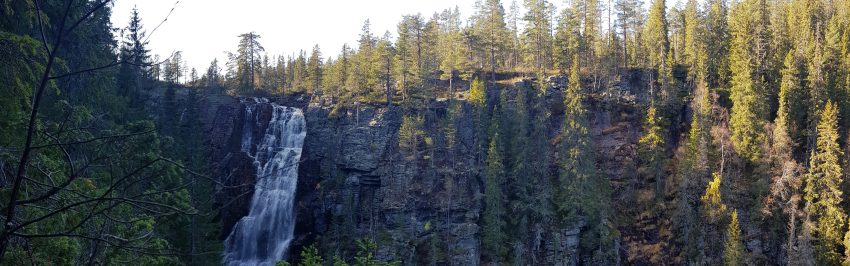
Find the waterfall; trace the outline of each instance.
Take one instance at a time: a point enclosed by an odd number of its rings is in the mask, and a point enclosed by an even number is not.
[[[295,221],[293,206],[298,175],[297,171],[306,132],[304,116],[300,109],[281,106],[270,102],[273,112],[268,128],[255,148],[253,144],[252,130],[255,125],[260,104],[269,104],[266,99],[256,100],[252,103],[246,103],[246,116],[242,140],[242,151],[253,157],[257,172],[256,184],[248,215],[239,220],[225,241],[224,265],[251,265],[272,266],[285,257],[293,234]]]

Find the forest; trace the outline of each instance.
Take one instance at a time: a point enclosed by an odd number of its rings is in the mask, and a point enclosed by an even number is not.
[[[267,54],[258,31],[233,36],[233,50],[203,69],[190,68],[179,52],[156,56],[148,46],[153,32],[168,21],[144,20],[135,8],[125,29],[112,26],[112,0],[0,0],[0,265],[276,265],[228,259],[232,210],[253,193],[254,181],[232,183],[215,143],[230,143],[213,134],[224,120],[220,102],[230,102],[237,120],[226,131],[244,128],[242,118],[263,104],[299,102],[307,121],[304,154],[296,175],[294,234],[272,261],[282,265],[850,265],[850,202],[844,194],[850,188],[850,0],[681,0],[673,4],[662,0],[570,0],[558,8],[548,0],[477,0],[467,17],[455,6],[434,14],[400,14],[396,31],[375,34],[367,18],[351,45],[305,49],[289,55]],[[618,128],[600,126],[604,111],[637,136],[616,145],[631,147],[612,170],[604,136]],[[223,158],[238,161],[239,147]],[[370,152],[343,154],[360,145]],[[244,158],[254,158],[253,150],[243,145]],[[340,149],[335,153],[315,148],[324,145]],[[355,141],[329,142],[353,136]]]

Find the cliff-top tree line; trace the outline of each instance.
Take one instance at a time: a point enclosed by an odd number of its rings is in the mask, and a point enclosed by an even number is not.
[[[215,182],[200,174],[208,165],[197,155],[202,153],[197,89],[183,103],[176,102],[175,87],[179,84],[242,95],[304,93],[343,108],[357,103],[408,106],[438,98],[461,99],[470,103],[476,125],[476,161],[482,185],[480,231],[482,261],[521,264],[532,220],[545,221],[547,229],[581,227],[579,263],[600,265],[627,262],[724,265],[763,264],[822,265],[850,264],[850,209],[846,200],[850,130],[850,0],[795,0],[685,1],[672,5],[663,0],[572,1],[560,11],[546,0],[528,0],[505,7],[499,0],[478,0],[471,16],[463,17],[456,7],[431,15],[403,15],[395,32],[374,33],[367,19],[355,44],[323,51],[317,46],[290,56],[268,56],[256,31],[238,35],[236,50],[204,70],[188,69],[179,52],[160,59],[146,48],[148,39],[138,13],[134,12],[126,29],[114,33],[110,19],[110,1],[0,1],[0,114],[0,222],[0,264],[209,264],[218,262],[219,234],[210,198]],[[627,185],[616,184],[598,168],[590,102],[637,75],[643,97],[637,104],[642,120],[633,177]],[[566,77],[556,137],[549,139],[551,112],[544,100],[550,88],[546,78],[555,75]],[[422,119],[410,116],[403,121],[399,147],[416,151]],[[537,79],[534,85],[508,96],[505,83],[516,76]],[[145,102],[162,95],[162,111],[149,114]],[[413,159],[433,158],[411,151]],[[488,95],[499,92],[496,103]]]

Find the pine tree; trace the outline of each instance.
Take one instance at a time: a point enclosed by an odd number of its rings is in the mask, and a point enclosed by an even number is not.
[[[481,61],[486,61],[491,75],[491,82],[495,82],[496,76],[496,71],[499,66],[499,56],[503,53],[510,38],[505,19],[505,12],[500,0],[485,0],[483,4],[478,5],[474,22],[475,34],[481,42],[484,54],[486,54],[487,59]]]
[[[583,36],[584,43],[583,52],[584,57],[583,59],[586,64],[591,65],[595,64],[603,45],[606,44],[600,40],[604,40],[604,37],[600,35],[601,17],[600,12],[600,5],[598,0],[584,0],[586,1],[581,1],[583,5]]]
[[[456,6],[455,9],[447,9],[442,12],[441,17],[440,37],[438,38],[440,54],[439,64],[442,71],[441,79],[447,79],[449,82],[449,89],[450,97],[454,99],[454,78],[461,72],[468,71],[469,67],[467,62],[464,56],[467,52],[466,47],[463,43],[461,28],[460,10]]]
[[[617,18],[616,23],[620,28],[620,34],[622,34],[622,44],[623,67],[627,67],[635,62],[636,58],[634,52],[638,49],[635,49],[638,43],[636,38],[639,34],[638,29],[642,19],[641,15],[643,3],[639,0],[616,0],[615,3],[616,16]]]
[[[528,114],[531,125],[529,132],[529,145],[525,151],[528,155],[528,161],[525,168],[530,169],[526,178],[531,179],[528,183],[530,187],[525,190],[528,207],[530,211],[529,222],[528,226],[532,232],[541,233],[542,227],[548,221],[553,221],[553,208],[552,203],[553,190],[552,175],[550,171],[551,159],[548,122],[550,117],[548,105],[545,99],[545,94],[539,93],[533,93],[532,102],[533,102],[532,109]]]
[[[731,217],[731,221],[728,227],[725,244],[724,245],[724,265],[729,266],[736,266],[743,265],[743,260],[744,248],[742,242],[740,226],[738,220],[737,210],[733,210]]]
[[[347,87],[348,91],[351,95],[352,99],[363,102],[371,102],[377,80],[373,68],[373,55],[377,41],[371,30],[371,22],[367,19],[363,24],[360,36],[358,49],[353,58],[352,70],[349,72]]]
[[[581,22],[578,12],[572,7],[566,7],[562,12],[559,18],[558,24],[556,28],[553,44],[553,56],[555,68],[561,71],[561,73],[568,74],[573,63],[572,60],[578,54],[581,44],[581,32],[579,31]]]
[[[838,143],[838,109],[830,100],[821,113],[820,120],[817,127],[818,133],[816,150],[812,152],[809,172],[806,176],[805,199],[807,203],[806,210],[813,218],[816,224],[814,235],[817,239],[816,246],[818,257],[818,262],[824,264],[838,264],[841,256],[838,252],[842,244],[842,239],[847,218],[842,207],[842,170],[839,162],[843,153]]]
[[[343,44],[343,46],[338,59],[335,74],[338,79],[336,83],[334,95],[334,103],[338,103],[342,97],[341,90],[345,90],[347,88],[348,78],[348,74],[351,68],[351,57],[352,53],[351,49],[347,44]]]
[[[424,79],[421,75],[423,51],[423,43],[425,23],[421,15],[405,15],[398,26],[398,37],[395,44],[396,50],[396,56],[397,74],[396,78],[400,83],[400,89],[403,101],[408,100],[416,91],[410,89],[423,86]]]
[[[524,5],[527,12],[523,19],[527,23],[522,35],[523,48],[525,55],[525,61],[530,63],[533,68],[538,75],[539,80],[544,80],[545,70],[549,68],[552,49],[551,22],[551,10],[553,7],[545,0],[525,0]]]
[[[506,22],[509,33],[511,39],[509,45],[510,45],[509,49],[510,51],[508,67],[512,70],[516,70],[516,69],[522,62],[520,50],[521,50],[521,43],[520,38],[519,27],[518,23],[521,18],[519,13],[520,9],[519,5],[516,0],[512,0],[507,15]]]
[[[250,92],[257,89],[256,78],[262,57],[260,53],[265,51],[262,45],[260,45],[259,40],[262,37],[254,32],[249,32],[238,36],[240,40],[237,51],[236,58],[236,62],[238,83],[238,87],[241,92]]]
[[[307,84],[308,90],[312,92],[317,95],[322,95],[322,88],[321,88],[323,76],[323,60],[321,52],[319,46],[315,45],[313,48],[310,56],[307,63]]]
[[[205,85],[211,89],[215,90],[219,90],[222,85],[222,78],[220,72],[220,68],[217,59],[214,59],[210,64],[204,76],[206,79],[206,83]]]
[[[423,77],[423,83],[421,93],[425,100],[431,100],[436,98],[435,82],[439,77],[439,52],[438,48],[439,28],[439,18],[438,14],[434,14],[428,21],[423,29],[422,37],[421,66],[419,76]]]
[[[709,182],[704,193],[700,198],[699,208],[701,216],[699,220],[693,222],[690,234],[696,239],[700,239],[704,243],[687,243],[690,259],[712,263],[710,262],[719,260],[720,254],[723,250],[722,242],[723,236],[723,228],[722,224],[728,219],[727,207],[723,202],[721,194],[721,187],[722,177],[720,173],[715,173],[713,180]],[[694,252],[693,248],[698,248],[699,250]]]
[[[845,33],[848,29],[848,22],[844,20],[838,15],[833,15],[828,22],[825,35],[824,54],[824,72],[825,87],[830,99],[840,107],[839,122],[841,134],[846,134],[847,131],[846,126],[850,125],[850,94],[845,86],[845,82],[848,74],[847,66],[843,61],[848,59],[842,60],[842,54],[846,53],[848,45],[842,38]]]
[[[505,170],[500,149],[498,142],[500,138],[497,132],[491,139],[486,162],[485,175],[485,189],[484,193],[485,201],[485,207],[482,216],[482,244],[485,257],[492,262],[498,263],[505,256],[507,251],[505,245],[507,239],[505,234],[506,226],[502,187],[504,182]]]
[[[377,43],[373,57],[374,57],[375,64],[373,64],[373,71],[378,79],[379,86],[384,88],[386,99],[388,105],[392,104],[393,98],[395,95],[395,90],[392,85],[393,81],[393,62],[395,55],[395,50],[390,40],[390,33],[386,32],[384,36]]]

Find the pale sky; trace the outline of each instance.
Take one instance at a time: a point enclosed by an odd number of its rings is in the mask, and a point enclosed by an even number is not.
[[[149,34],[167,15],[172,7],[176,7],[166,22],[154,32],[150,39],[149,49],[165,58],[175,51],[183,51],[183,59],[202,74],[214,57],[218,59],[222,68],[226,60],[224,51],[235,51],[239,34],[254,31],[261,35],[260,41],[269,55],[291,55],[302,49],[308,52],[316,44],[320,45],[324,58],[337,55],[344,43],[355,44],[364,21],[370,19],[374,36],[382,36],[387,29],[394,35],[402,15],[420,13],[428,19],[436,12],[459,6],[464,23],[472,13],[475,0],[240,0],[236,1],[216,0],[172,0],[115,0],[112,18],[113,25],[118,28],[126,27],[133,7],[138,7],[144,27]],[[501,0],[507,12],[512,0]],[[560,1],[552,1],[559,6],[564,6]]]

